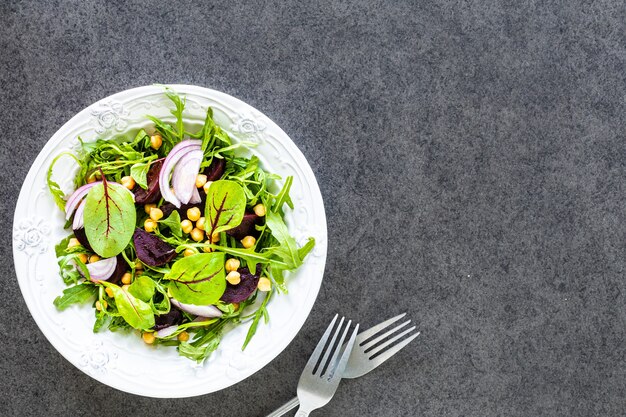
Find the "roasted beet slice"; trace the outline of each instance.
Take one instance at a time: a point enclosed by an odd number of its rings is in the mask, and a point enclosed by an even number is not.
[[[119,284],[125,272],[129,269],[126,261],[121,254],[117,256],[117,262],[116,267],[112,275],[107,281],[114,284]]]
[[[92,247],[91,247],[87,238],[86,233],[84,228],[79,228],[81,229],[77,229],[73,230],[75,236],[82,246],[86,248],[87,250],[92,251]]]
[[[136,253],[140,261],[149,266],[162,266],[176,257],[175,249],[170,245],[157,237],[139,228],[136,228],[133,237]]]
[[[182,312],[173,306],[172,306],[169,312],[165,314],[155,316],[155,325],[153,328],[157,331],[167,327],[180,324],[183,320],[183,316]]]
[[[224,173],[226,164],[224,159],[220,159],[214,158],[209,167],[205,168],[203,174],[207,176],[207,181],[216,181],[220,179]]]
[[[259,233],[255,228],[255,224],[261,224],[261,218],[252,212],[253,213],[245,213],[243,217],[242,222],[236,227],[225,232],[231,236],[238,240],[242,239],[246,236],[250,235],[258,237]]]
[[[135,196],[135,202],[138,204],[156,203],[161,197],[159,185],[159,174],[164,160],[157,160],[151,164],[150,168],[147,174],[147,182],[148,188],[144,189],[137,185],[132,190]]]
[[[221,298],[224,303],[239,303],[247,299],[254,292],[257,287],[261,270],[260,266],[257,264],[257,274],[252,274],[247,267],[239,268],[238,271],[240,274],[240,283],[236,285],[232,285],[228,283],[225,291]]]

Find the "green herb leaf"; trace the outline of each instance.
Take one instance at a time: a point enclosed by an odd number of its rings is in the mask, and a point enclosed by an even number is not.
[[[176,118],[176,126],[177,134],[179,141],[183,140],[184,135],[184,131],[183,114],[185,106],[185,100],[180,97],[177,93],[170,89],[166,87],[165,92],[166,96],[174,103],[175,109],[170,111],[172,115]]]
[[[113,184],[105,180],[100,184],[94,186],[87,195],[86,199],[84,220],[85,230],[88,240],[95,252],[102,257],[107,258],[115,256],[124,250],[130,241],[134,231],[136,219],[136,213],[132,196],[130,192],[119,184]]]
[[[246,201],[245,193],[240,185],[233,181],[224,180],[220,180],[212,183],[208,190],[205,208],[206,228],[209,237],[216,233],[232,229],[241,223],[245,211]]]
[[[224,253],[209,253],[197,254],[180,259],[173,264],[171,271],[164,276],[163,278],[171,281],[169,288],[172,295],[175,299],[183,303],[187,303],[197,305],[207,305],[217,303],[225,290],[226,286],[224,267]]]
[[[254,335],[256,334],[257,328],[261,318],[265,317],[266,324],[268,320],[268,315],[266,307],[274,291],[270,291],[265,298],[262,303],[259,309],[255,312],[253,320],[249,329],[247,333],[246,338],[242,347],[242,352],[246,348],[249,343]]]
[[[281,216],[277,213],[271,210],[266,213],[266,226],[270,229],[272,234],[280,244],[281,246],[273,251],[276,254],[289,265],[289,269],[297,268],[303,263],[299,255],[296,241],[290,234]]]
[[[130,173],[131,176],[140,187],[146,190],[148,186],[147,183],[147,174],[150,167],[150,162],[146,162],[144,163],[137,163],[131,166]]]
[[[174,210],[168,218],[158,221],[158,223],[165,226],[169,228],[172,234],[173,235],[181,239],[182,235],[181,220],[178,211]]]
[[[93,299],[96,295],[98,291],[97,287],[91,284],[84,283],[66,289],[63,291],[63,295],[56,298],[53,303],[57,309],[62,311],[71,305],[88,301]]]
[[[83,167],[81,161],[77,157],[72,154],[68,152],[63,152],[55,157],[52,161],[48,169],[46,179],[49,190],[57,206],[64,212],[66,203],[65,198],[65,194],[60,187],[60,185],[52,179],[53,169],[55,165],[60,158],[64,156],[68,156],[74,159],[81,167],[81,173]]]
[[[150,301],[155,293],[156,285],[154,281],[148,276],[143,275],[135,278],[134,282],[129,286],[128,290],[132,295],[141,300],[146,302]]]
[[[114,284],[105,281],[101,281],[101,284],[112,290],[117,308],[119,312],[126,322],[135,329],[144,330],[151,329],[155,324],[154,314],[150,305],[134,297],[133,295]]]

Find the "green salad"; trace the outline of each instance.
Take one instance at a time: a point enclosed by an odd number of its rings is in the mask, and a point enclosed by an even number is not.
[[[77,303],[92,303],[95,317],[93,332],[126,331],[136,333],[147,345],[175,345],[180,355],[201,362],[216,350],[225,331],[235,325],[251,321],[242,349],[249,343],[261,321],[269,321],[267,306],[275,292],[286,292],[283,273],[298,268],[316,243],[311,238],[300,248],[284,222],[284,211],[294,209],[289,193],[293,177],[282,178],[264,170],[255,156],[249,156],[252,144],[234,140],[214,122],[212,109],[208,108],[203,126],[198,131],[188,131],[184,121],[185,99],[170,89],[164,91],[172,103],[173,122],[146,115],[146,128],[115,137],[98,138],[95,142],[85,142],[79,137],[80,151],[62,153],[52,161],[47,174],[48,187],[58,207],[63,211],[70,234],[55,246],[61,279],[69,286],[53,302],[59,311]],[[69,158],[78,165],[73,192],[66,196],[54,179],[54,165]]]

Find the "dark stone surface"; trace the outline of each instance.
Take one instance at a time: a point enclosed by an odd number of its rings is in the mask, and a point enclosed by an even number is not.
[[[44,0],[0,3],[0,211],[2,218],[0,316],[0,416],[142,416],[171,415],[262,416],[292,396],[301,369],[332,313],[339,312],[360,320],[365,327],[406,310],[424,333],[408,349],[372,374],[342,385],[333,401],[314,416],[623,416],[626,405],[625,285],[626,249],[624,244],[626,65],[626,10],[622,2],[444,1],[291,2],[219,2],[121,2]],[[253,105],[275,120],[303,150],[317,176],[326,202],[330,249],[324,284],[312,314],[295,340],[272,364],[235,387],[214,394],[183,400],[156,400],[128,395],[97,383],[64,360],[44,338],[27,311],[16,282],[11,253],[11,226],[15,199],[29,167],[47,139],[74,114],[96,100],[124,89],[157,82],[198,84],[227,92]]]

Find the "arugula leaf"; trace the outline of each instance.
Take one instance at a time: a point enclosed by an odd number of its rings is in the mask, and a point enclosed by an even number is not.
[[[197,254],[180,259],[173,264],[171,270],[163,278],[172,282],[169,288],[173,298],[183,303],[198,305],[205,305],[217,303],[225,290],[226,286],[224,267],[224,253],[212,252],[214,253],[207,253]]]
[[[208,319],[201,321],[193,321],[178,325],[177,330],[172,333],[168,335],[163,337],[159,337],[159,339],[165,340],[174,338],[183,331],[190,328],[203,327],[213,324],[219,320],[217,317],[212,319]]]
[[[55,157],[52,161],[48,169],[46,177],[47,184],[50,192],[51,193],[56,205],[64,212],[66,203],[65,198],[65,194],[62,190],[59,184],[52,179],[53,169],[58,160],[64,156],[68,156],[72,158],[82,167],[83,164],[81,162],[76,156],[71,153],[67,152],[63,152]]]
[[[131,166],[130,173],[131,176],[140,187],[144,189],[148,189],[147,180],[147,174],[150,167],[150,162],[146,162],[142,163],[137,163]]]
[[[181,239],[182,235],[181,220],[178,211],[174,210],[168,218],[164,219],[158,221],[158,223],[163,225],[169,228],[172,234],[173,235]]]
[[[176,118],[176,126],[177,134],[179,141],[182,141],[184,136],[184,132],[183,113],[185,106],[186,99],[182,99],[178,94],[169,88],[165,87],[165,92],[166,96],[174,103],[175,109],[170,111],[172,115]]]
[[[136,213],[132,194],[120,184],[113,184],[103,179],[102,183],[95,186],[87,193],[84,220],[86,236],[94,251],[102,257],[107,258],[115,256],[124,250],[130,241],[134,231],[136,219]]]
[[[57,309],[62,311],[71,305],[85,302],[95,297],[98,291],[97,287],[91,284],[83,283],[78,285],[65,289],[62,296],[58,296],[53,303]]]
[[[154,281],[148,276],[143,275],[135,278],[135,279],[129,287],[128,290],[132,295],[141,300],[147,302],[151,300],[155,293],[156,285]]]
[[[281,246],[273,251],[276,254],[290,266],[289,269],[297,268],[303,263],[299,255],[296,241],[290,234],[281,216],[275,212],[270,210],[266,214],[266,224],[272,234],[280,244]]]
[[[150,305],[141,300],[134,297],[133,295],[116,285],[105,281],[100,281],[101,284],[112,290],[117,308],[119,312],[126,322],[135,329],[142,330],[151,329],[155,324],[154,314]]]
[[[245,211],[246,199],[244,192],[241,186],[234,181],[224,180],[220,180],[212,183],[209,188],[207,195],[205,207],[205,212],[207,236],[213,236],[213,234],[232,229],[241,223]]]
[[[242,352],[246,348],[252,337],[256,334],[257,328],[261,318],[264,317],[266,325],[269,317],[267,312],[266,307],[274,291],[270,291],[265,298],[262,303],[259,309],[255,312],[253,321],[247,333],[246,338],[242,347]]]
[[[181,342],[178,347],[178,351],[180,355],[196,361],[199,363],[203,361],[213,352],[217,349],[221,341],[222,336],[221,332],[220,332],[206,344],[198,346],[194,346],[188,342]]]
[[[286,177],[285,183],[283,187],[277,196],[276,196],[274,205],[272,207],[272,211],[282,213],[282,208],[285,203],[287,204],[289,208],[293,209],[294,207],[293,203],[289,195],[289,192],[293,182],[293,176]]]

